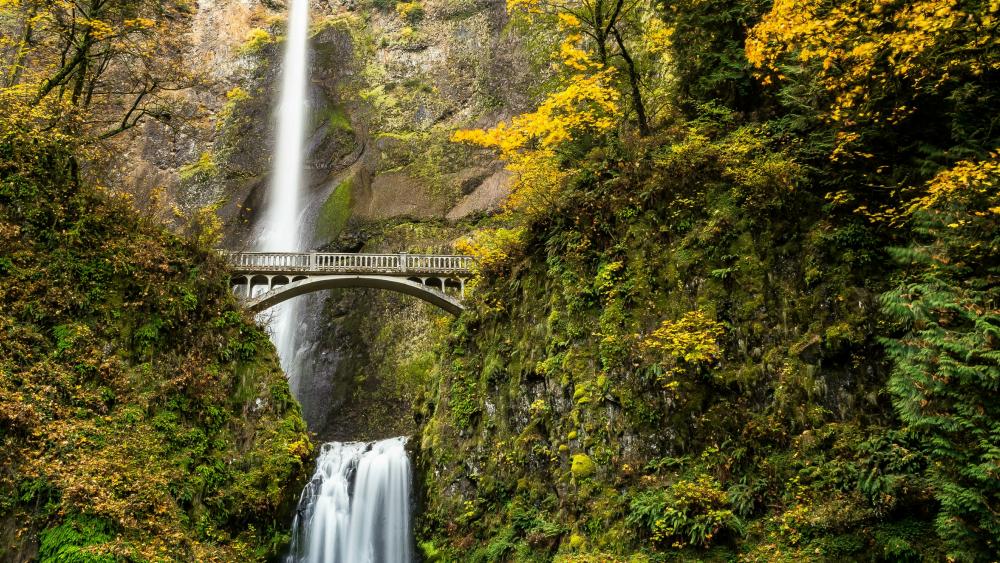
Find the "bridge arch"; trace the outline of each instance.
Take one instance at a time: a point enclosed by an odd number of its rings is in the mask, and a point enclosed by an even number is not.
[[[255,288],[259,287],[270,288],[270,280],[268,276],[260,274],[255,275],[249,276],[249,282],[248,290],[249,294],[255,293]]]
[[[247,301],[246,308],[253,312],[259,312],[297,296],[323,290],[339,288],[371,288],[392,290],[419,298],[457,316],[465,309],[461,301],[439,290],[410,279],[397,276],[363,275],[318,275],[298,278],[290,283],[276,287]]]

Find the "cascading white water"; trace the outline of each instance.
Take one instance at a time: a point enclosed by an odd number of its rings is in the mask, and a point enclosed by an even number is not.
[[[276,114],[278,128],[271,179],[264,218],[256,246],[258,251],[302,251],[302,233],[301,222],[304,157],[303,153],[304,131],[307,109],[307,42],[309,11],[308,0],[291,0],[285,44],[280,99]],[[294,386],[295,328],[296,306],[294,299],[272,310],[270,326],[272,337],[284,368]]]
[[[404,447],[404,437],[372,443],[324,443],[314,476],[303,492],[293,525],[293,541],[288,563],[410,563],[412,559],[410,519],[410,466]],[[304,243],[302,214],[303,208],[304,129],[306,118],[308,0],[291,0],[285,47],[280,99],[276,114],[278,129],[271,183],[256,246],[259,251],[301,251]],[[298,316],[294,299],[273,309],[270,322],[271,335],[293,391],[297,396],[296,331]]]
[[[410,521],[410,466],[405,449],[405,438],[393,438],[372,443],[336,442],[323,444],[314,475],[302,494],[293,525],[293,542],[286,563],[409,563],[413,560]]]

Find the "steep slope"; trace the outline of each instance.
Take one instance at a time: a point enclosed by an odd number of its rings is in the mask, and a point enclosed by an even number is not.
[[[584,3],[568,16],[565,3],[527,0],[508,3],[533,24],[524,33],[562,37],[553,55],[564,67],[538,108],[486,131],[460,131],[454,139],[497,150],[517,176],[506,209],[464,246],[478,256],[482,275],[474,285],[472,304],[439,348],[420,413],[426,508],[419,536],[428,559],[486,561],[838,561],[995,560],[1000,549],[998,457],[1000,357],[1000,169],[996,123],[998,67],[996,46],[995,4],[917,0],[893,3],[716,1],[663,3],[611,24],[616,8]]]
[[[65,140],[53,142],[24,131],[6,129],[0,144],[0,444],[0,558],[11,561],[224,560],[263,560],[279,549],[287,534],[287,510],[297,494],[311,448],[303,422],[265,333],[237,306],[229,292],[222,261],[200,243],[179,237],[138,216],[125,201],[75,180],[75,159],[67,152]]]
[[[735,556],[760,561],[929,554],[938,549],[931,527],[928,482],[918,474],[927,461],[910,452],[913,440],[900,434],[883,393],[887,370],[874,336],[885,263],[858,225],[836,225],[823,219],[821,200],[794,189],[803,178],[800,168],[761,144],[744,151],[753,138],[744,129],[717,140],[680,128],[632,148],[621,147],[586,165],[589,176],[559,203],[574,213],[557,213],[535,224],[503,267],[487,270],[475,296],[476,308],[460,320],[441,356],[424,410],[422,447],[429,503],[425,523],[429,550],[445,549],[452,559],[469,549],[472,561],[547,560],[557,553],[569,560],[608,560],[637,555],[726,560]],[[619,168],[630,161],[642,163],[637,170]]]

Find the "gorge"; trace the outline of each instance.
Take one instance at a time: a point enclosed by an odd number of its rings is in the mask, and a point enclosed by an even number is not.
[[[212,561],[621,561],[995,561],[1000,554],[998,455],[1000,439],[1000,156],[1000,38],[995,1],[689,0],[646,2],[571,0],[13,0],[0,5],[0,560],[13,562]],[[455,267],[430,261],[471,257]]]

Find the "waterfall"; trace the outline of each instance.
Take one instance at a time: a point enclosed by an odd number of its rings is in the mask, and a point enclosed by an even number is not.
[[[410,563],[413,559],[410,523],[410,468],[403,437],[369,443],[324,443],[313,478],[303,491],[293,524],[293,538],[288,563]],[[304,128],[306,116],[308,0],[291,0],[284,54],[280,99],[276,114],[278,127],[273,166],[266,207],[256,243],[257,251],[303,251],[303,208]],[[294,395],[299,396],[296,339],[296,329],[300,319],[294,299],[274,308],[270,316],[271,334]]]
[[[304,126],[306,115],[308,6],[308,0],[292,0],[289,14],[282,74],[280,100],[277,110],[278,132],[264,229],[260,243],[263,251],[298,251],[301,243],[301,231],[298,224],[298,217],[301,211],[300,200],[302,185]]]
[[[276,111],[277,133],[271,177],[265,213],[256,246],[258,251],[303,251],[302,223],[301,219],[304,158],[303,152],[307,99],[307,42],[309,11],[308,0],[291,0],[285,44],[279,105]],[[296,336],[295,331],[296,299],[275,307],[270,316],[271,334],[283,366],[294,389],[296,381],[294,361]]]
[[[323,445],[313,477],[302,493],[293,525],[293,539],[290,553],[285,563],[410,563],[413,559],[410,520],[410,466],[405,449],[405,438],[393,438],[372,443],[348,442],[331,442]]]

